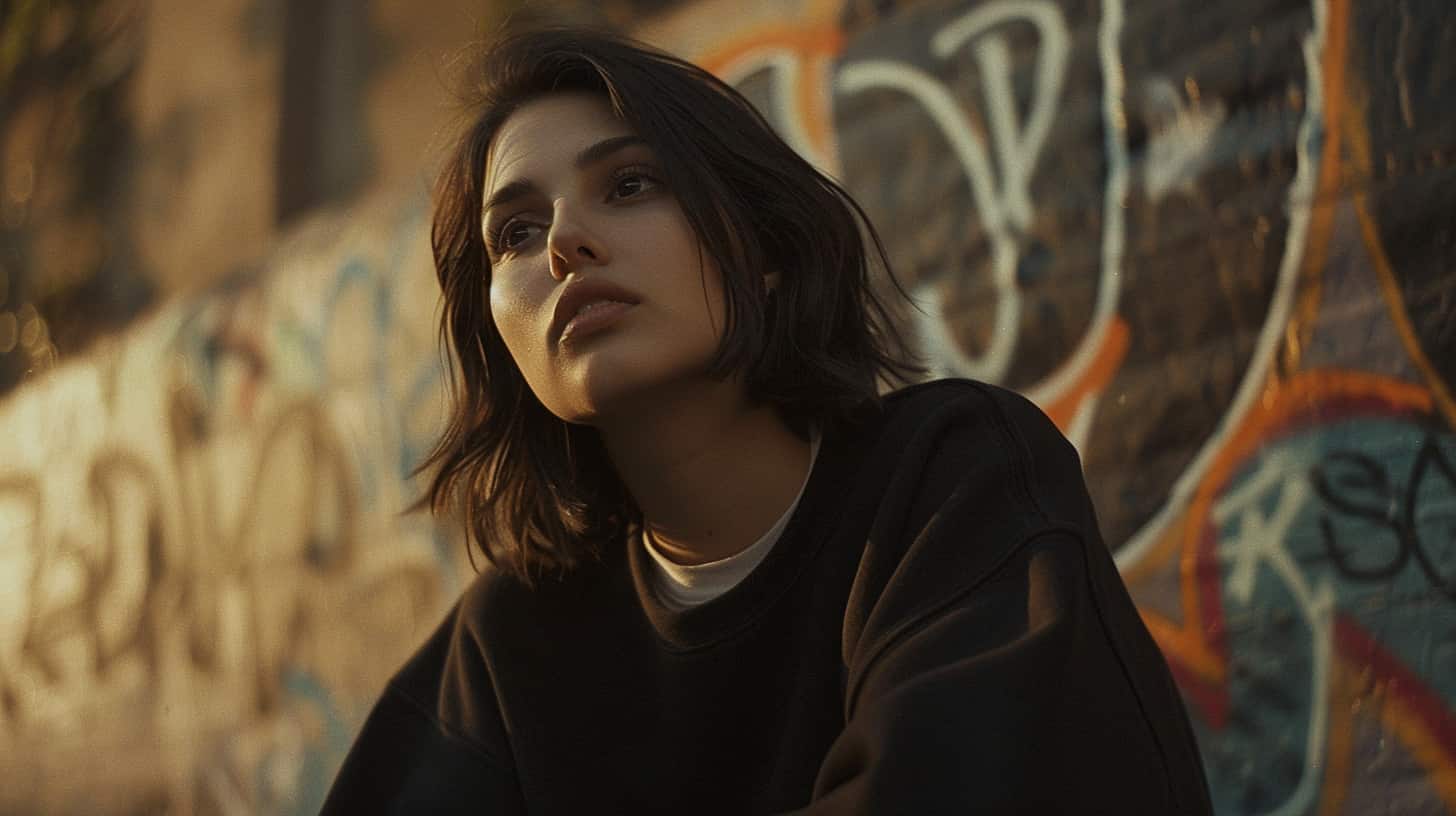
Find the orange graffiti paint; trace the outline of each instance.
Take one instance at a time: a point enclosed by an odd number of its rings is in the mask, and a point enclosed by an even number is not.
[[[1397,280],[1374,218],[1370,212],[1367,197],[1362,190],[1353,194],[1356,215],[1359,221],[1363,239],[1394,325],[1404,347],[1431,390],[1441,414],[1452,427],[1456,429],[1456,398],[1434,367],[1422,348],[1401,297]],[[1340,93],[1347,98],[1341,124],[1347,135],[1351,157],[1361,177],[1372,177],[1373,171],[1369,136],[1365,123],[1364,94],[1343,88]]]
[[[1338,195],[1344,185],[1341,169],[1341,120],[1346,101],[1342,90],[1345,86],[1349,7],[1349,0],[1330,0],[1328,8],[1328,29],[1322,57],[1323,141],[1317,186],[1310,216],[1309,236],[1299,277],[1301,289],[1294,314],[1286,327],[1285,340],[1281,361],[1284,371],[1291,372],[1298,369],[1303,350],[1308,345],[1322,290],[1322,273],[1326,265]]]
[[[844,46],[843,34],[836,25],[812,23],[803,25],[775,25],[756,29],[721,46],[697,60],[705,69],[720,76],[734,64],[755,54],[778,52],[792,54],[801,69],[794,90],[794,108],[817,155],[828,159],[835,155],[829,92],[832,63]]]
[[[1170,535],[1167,547],[1182,538],[1177,548],[1182,618],[1178,623],[1152,611],[1143,611],[1144,620],[1192,699],[1216,728],[1223,721],[1228,705],[1226,688],[1227,646],[1224,640],[1220,571],[1215,550],[1216,537],[1211,526],[1211,506],[1230,481],[1238,466],[1259,448],[1297,428],[1302,421],[1324,417],[1350,403],[1377,406],[1381,412],[1397,415],[1424,415],[1432,412],[1432,395],[1423,387],[1376,374],[1356,371],[1319,370],[1298,374],[1285,382],[1272,377],[1263,400],[1264,411],[1251,412],[1216,458],[1182,521],[1181,532]]]
[[[1130,344],[1130,330],[1126,322],[1119,315],[1111,321],[1092,362],[1066,392],[1058,396],[1044,407],[1045,412],[1063,432],[1067,433],[1078,409],[1086,398],[1100,395],[1110,383],[1120,368]]]
[[[1428,781],[1447,805],[1456,812],[1456,718],[1439,695],[1354,622],[1342,616],[1336,616],[1334,635],[1337,654],[1358,666],[1369,670],[1375,687],[1384,689],[1380,709],[1380,717],[1383,724],[1394,733],[1429,774]]]

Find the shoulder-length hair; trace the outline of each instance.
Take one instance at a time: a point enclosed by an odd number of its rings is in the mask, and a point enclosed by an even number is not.
[[[474,118],[451,150],[438,181],[431,241],[442,298],[441,339],[450,362],[451,407],[447,427],[419,471],[436,470],[421,502],[440,515],[457,514],[470,541],[495,565],[524,579],[569,569],[641,521],[640,512],[618,478],[594,429],[559,420],[533,395],[504,344],[487,306],[492,271],[481,231],[486,156],[497,129],[524,103],[558,91],[599,93],[652,149],[704,253],[721,269],[726,303],[725,331],[711,368],[713,376],[741,375],[750,399],[771,405],[801,435],[812,425],[831,435],[877,395],[880,383],[905,382],[922,371],[905,355],[905,345],[872,281],[869,247],[888,276],[886,251],[862,210],[841,187],[797,155],[740,93],[696,65],[615,34],[582,28],[538,28],[505,36],[486,52],[471,75]],[[780,281],[772,295],[764,287],[763,274],[776,270]]]

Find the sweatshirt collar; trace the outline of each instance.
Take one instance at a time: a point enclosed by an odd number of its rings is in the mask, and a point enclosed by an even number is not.
[[[680,611],[667,607],[653,590],[654,568],[642,546],[629,546],[634,537],[628,536],[627,560],[634,591],[648,621],[662,643],[672,651],[685,652],[709,647],[750,627],[787,593],[816,556],[837,525],[837,506],[843,502],[866,453],[850,443],[859,435],[835,432],[825,434],[815,467],[811,471],[798,506],[789,519],[778,542],[751,573],[726,593],[704,604]]]

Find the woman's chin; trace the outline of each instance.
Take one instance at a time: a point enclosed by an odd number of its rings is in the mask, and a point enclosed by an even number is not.
[[[544,401],[552,412],[566,422],[600,426],[622,417],[641,421],[654,413],[654,406],[679,401],[685,394],[702,392],[705,397],[718,387],[705,373],[716,348],[715,337],[669,339],[632,336],[627,333],[606,332],[557,359],[556,380],[551,398]]]
[[[565,422],[586,425],[599,425],[604,418],[625,411],[634,398],[650,384],[637,381],[635,376],[629,377],[624,372],[641,373],[622,362],[613,364],[606,360],[578,360],[571,377],[557,388],[553,398],[543,401],[550,411]]]

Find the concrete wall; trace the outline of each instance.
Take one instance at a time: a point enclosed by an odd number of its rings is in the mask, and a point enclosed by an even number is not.
[[[1079,446],[1105,531],[1147,622],[1171,662],[1195,718],[1220,814],[1433,813],[1456,811],[1456,222],[1456,119],[1442,95],[1456,80],[1456,23],[1443,0],[1245,2],[1065,0],[885,4],[703,0],[638,19],[639,33],[713,67],[749,93],[797,147],[847,184],[871,212],[925,312],[905,316],[938,372],[1005,382],[1036,398]],[[165,305],[121,337],[18,391],[0,409],[0,812],[311,812],[379,686],[470,576],[459,546],[424,518],[399,514],[416,487],[406,476],[439,422],[441,380],[432,338],[436,296],[424,240],[429,205],[410,189],[299,229],[255,275]]]

